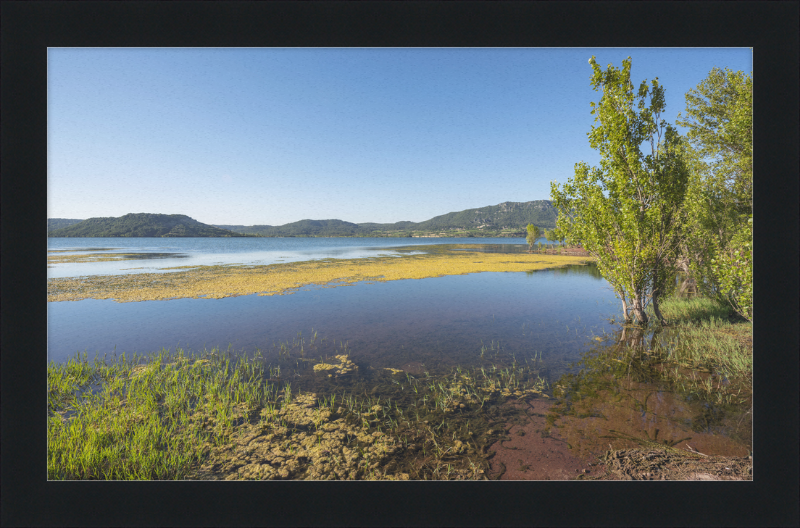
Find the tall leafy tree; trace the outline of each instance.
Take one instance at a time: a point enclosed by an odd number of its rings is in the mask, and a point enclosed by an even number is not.
[[[526,240],[529,245],[529,249],[532,250],[534,244],[537,239],[541,236],[541,232],[540,228],[532,224],[527,224],[527,230],[528,234]]]
[[[599,270],[612,286],[621,302],[626,322],[631,319],[631,311],[639,324],[648,324],[646,309],[651,301],[659,323],[666,324],[659,308],[659,301],[674,284],[675,271],[683,234],[683,205],[688,179],[684,143],[675,129],[660,118],[665,106],[664,88],[656,80],[642,82],[637,91],[630,79],[631,57],[624,60],[621,70],[610,65],[604,72],[592,57],[589,62],[592,68],[591,86],[602,94],[599,103],[591,102],[595,123],[588,135],[591,147],[599,151],[601,158],[600,167],[591,167],[582,161],[575,165],[575,175],[560,187],[555,181],[551,185],[551,197],[558,211],[557,230],[570,243],[581,242],[586,250],[596,258]]]
[[[679,114],[677,123],[689,129],[691,177],[687,198],[689,224],[682,267],[694,277],[700,290],[705,294],[731,304],[735,311],[752,321],[752,196],[753,176],[752,153],[752,75],[714,68],[704,80],[686,94],[686,116]]]

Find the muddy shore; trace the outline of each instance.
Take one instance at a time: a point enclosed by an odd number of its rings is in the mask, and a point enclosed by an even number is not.
[[[531,418],[528,422],[517,420],[505,423],[505,437],[489,447],[490,463],[489,478],[495,480],[753,480],[752,457],[710,456],[691,451],[686,448],[673,449],[648,447],[614,450],[577,456],[563,437],[547,425],[547,414],[555,402],[548,400],[537,399],[526,402],[510,401],[506,404],[524,412]]]

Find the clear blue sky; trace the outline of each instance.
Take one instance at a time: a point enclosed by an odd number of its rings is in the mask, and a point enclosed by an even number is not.
[[[601,96],[591,88],[589,58],[594,54],[602,68],[631,56],[633,84],[657,77],[666,90],[667,108],[664,117],[670,124],[685,107],[685,93],[703,80],[714,66],[752,73],[752,54],[749,48],[610,48],[425,48],[169,49],[51,48],[48,52],[48,216],[52,218],[85,218],[142,212],[187,215],[207,224],[279,225],[304,219],[339,219],[354,222],[423,221],[437,215],[504,202],[549,199],[551,179],[562,183],[572,176],[577,161],[598,165],[599,155],[589,147],[587,135],[593,122],[589,104]]]

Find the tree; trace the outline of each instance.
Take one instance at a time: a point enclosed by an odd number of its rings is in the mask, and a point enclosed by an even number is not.
[[[557,230],[570,243],[581,242],[586,250],[596,258],[599,270],[612,286],[622,303],[624,319],[630,321],[630,310],[640,325],[648,324],[646,308],[651,301],[659,323],[666,324],[659,308],[659,300],[670,291],[670,279],[674,283],[675,269],[683,234],[683,203],[688,180],[684,143],[675,129],[659,117],[665,106],[664,88],[656,81],[643,81],[636,92],[630,78],[631,58],[625,59],[621,70],[609,65],[606,71],[602,71],[593,57],[589,61],[593,70],[591,86],[602,93],[599,104],[591,103],[595,123],[588,135],[591,146],[601,154],[600,167],[589,167],[584,161],[575,164],[575,175],[560,188],[556,182],[551,183],[551,197],[558,211]],[[649,146],[649,154],[642,151],[643,146]]]
[[[533,246],[536,240],[540,237],[540,232],[541,234],[540,228],[532,224],[527,224],[527,230],[528,234],[526,240],[529,245],[529,251],[532,251]]]
[[[743,317],[752,321],[752,189],[753,179],[752,156],[752,77],[741,72],[714,68],[700,84],[686,94],[686,116],[683,120],[680,113],[676,123],[689,128],[691,177],[687,194],[688,224],[682,266],[685,272],[693,277],[703,294],[729,304]]]

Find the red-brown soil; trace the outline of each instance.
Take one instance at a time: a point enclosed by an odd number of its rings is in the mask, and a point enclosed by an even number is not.
[[[489,479],[505,480],[752,480],[752,458],[744,456],[724,456],[688,457],[661,449],[620,449],[597,453],[590,453],[582,449],[579,453],[570,449],[566,441],[557,435],[558,428],[546,428],[546,415],[554,403],[550,400],[535,399],[525,403],[510,400],[507,404],[525,411],[531,420],[526,424],[506,423],[506,438],[489,447],[488,453],[493,455],[490,461]],[[707,446],[699,442],[694,442],[700,446],[712,448],[711,443]]]
[[[530,418],[530,422],[524,425],[510,424],[507,430],[507,440],[502,440],[489,447],[488,452],[494,454],[490,461],[490,478],[500,477],[500,480],[565,480],[574,479],[577,475],[591,473],[592,467],[588,465],[593,460],[578,458],[571,452],[565,441],[547,433],[545,417],[552,404],[550,400],[534,399],[527,404],[513,401],[506,404],[521,408],[526,407],[526,411]]]

